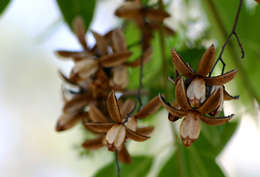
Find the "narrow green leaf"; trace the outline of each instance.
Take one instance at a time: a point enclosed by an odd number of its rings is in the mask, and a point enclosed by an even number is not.
[[[11,1],[12,0],[1,0],[0,3],[0,16],[2,14],[7,7],[8,5]]]
[[[150,170],[153,163],[153,159],[152,157],[144,156],[136,156],[132,157],[132,163],[128,165],[120,164],[121,176],[122,177],[143,177],[147,176]],[[117,175],[116,171],[116,167],[115,162],[111,162],[111,163],[107,165],[96,173],[94,176],[95,177],[114,177]]]
[[[57,3],[59,7],[65,21],[70,27],[72,30],[72,23],[75,17],[80,16],[82,17],[85,25],[86,31],[89,27],[94,14],[96,4],[96,0],[57,0]]]

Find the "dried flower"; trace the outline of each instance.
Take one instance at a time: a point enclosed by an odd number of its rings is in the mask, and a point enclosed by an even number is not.
[[[130,113],[134,107],[134,103],[129,100],[120,106],[115,96],[114,91],[112,91],[109,95],[107,100],[108,112],[110,116],[111,121],[107,122],[85,122],[84,125],[89,128],[97,132],[106,134],[105,143],[109,150],[113,151],[117,150],[119,151],[122,149],[123,145],[127,138],[137,141],[145,141],[150,137],[146,136],[151,129],[148,127],[139,129],[137,126],[137,119],[141,119],[146,117],[152,114],[159,109],[160,105],[159,99],[160,98],[156,97],[151,101],[142,109],[136,114],[132,117],[128,117],[128,113]],[[104,117],[106,117],[100,113],[97,115]]]
[[[214,63],[215,53],[215,49],[214,45],[211,45],[208,49],[203,55],[201,59],[197,73],[193,71],[191,67],[187,65],[186,65],[176,52],[175,50],[172,50],[172,60],[176,70],[184,76],[190,79],[192,79],[187,89],[187,95],[190,102],[192,106],[197,107],[198,107],[205,101],[206,97],[206,85],[214,86],[215,85],[223,85],[228,82],[232,80],[235,76],[237,72],[237,70],[233,70],[221,75],[213,77],[207,77],[212,68]]]
[[[201,106],[197,108],[192,107],[186,94],[186,90],[185,88],[183,79],[179,78],[176,82],[175,94],[177,102],[180,108],[176,108],[165,101],[164,97],[160,95],[160,100],[164,108],[174,117],[184,117],[180,129],[180,133],[182,141],[185,146],[189,146],[199,137],[200,129],[200,120],[210,125],[219,125],[224,123],[230,120],[233,116],[233,114],[229,116],[223,117],[215,117],[206,115],[215,110],[220,106],[223,95],[223,88],[221,87],[215,90],[213,94],[207,98]]]

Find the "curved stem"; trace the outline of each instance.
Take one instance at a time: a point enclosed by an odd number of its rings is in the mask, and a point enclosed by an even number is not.
[[[249,96],[256,99],[259,105],[260,103],[260,98],[255,91],[251,83],[249,82],[246,71],[243,66],[235,49],[234,44],[231,40],[229,47],[228,45],[228,49],[231,55],[231,58],[237,69],[238,67],[240,75],[243,83],[247,88]],[[219,29],[220,33],[224,40],[228,35],[228,34],[219,14],[213,2],[213,0],[205,0],[206,4],[209,9],[209,11],[213,17],[215,21],[217,26]]]
[[[230,40],[233,35],[234,35],[238,43],[241,50],[241,58],[244,58],[245,54],[244,50],[237,33],[236,32],[238,22],[241,11],[242,6],[243,4],[243,0],[240,0],[238,8],[234,22],[232,29],[232,30],[227,36],[226,40],[223,45],[221,49],[220,53],[209,74],[209,76],[211,76],[213,71],[215,68],[218,62],[221,61],[223,65],[222,72],[223,75],[225,67],[225,62],[223,61],[222,56],[226,47]],[[215,11],[213,12],[216,13],[216,9],[214,8],[211,9]],[[210,4],[213,5],[214,5],[213,2],[209,1]],[[221,22],[221,20],[218,21]]]

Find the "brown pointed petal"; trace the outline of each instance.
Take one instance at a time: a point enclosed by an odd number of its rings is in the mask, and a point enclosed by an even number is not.
[[[128,19],[134,19],[138,18],[138,17],[140,14],[141,4],[136,2],[126,2],[116,10],[115,13],[116,16]]]
[[[198,70],[198,74],[204,76],[205,76],[210,72],[212,67],[213,67],[215,56],[215,48],[213,44],[206,50],[206,51],[203,55],[200,61],[199,67]]]
[[[116,52],[128,51],[127,50],[127,46],[124,35],[121,29],[117,28],[119,29],[114,30],[112,34],[112,44],[113,48],[115,51]]]
[[[84,108],[91,100],[92,102],[92,98],[89,95],[85,94],[86,95],[82,95],[76,96],[69,101],[65,103],[64,108],[63,106],[63,111],[66,113],[72,113],[77,112]]]
[[[175,93],[176,98],[178,103],[180,107],[186,110],[190,110],[193,108],[190,105],[188,100],[187,97],[186,93],[183,79],[181,78],[182,79],[178,79],[176,84]]]
[[[215,110],[220,106],[221,100],[223,96],[223,89],[222,87],[220,88],[213,93],[197,110],[198,111],[203,114],[206,114],[211,112]]]
[[[238,71],[238,70],[235,69],[222,75],[217,76],[213,77],[208,77],[203,79],[205,80],[207,84],[212,85],[222,85],[232,80],[235,76]]]
[[[107,118],[106,118],[100,110],[93,104],[92,103],[89,107],[89,118],[94,122],[101,122],[105,123],[103,122],[108,122]]]
[[[119,108],[115,95],[114,91],[111,91],[108,97],[107,102],[108,111],[111,119],[116,122],[120,122],[122,121],[120,113]]]
[[[56,127],[56,131],[62,131],[72,128],[82,117],[78,114],[64,114],[60,116],[57,122]]]
[[[84,24],[82,17],[79,16],[75,18],[73,22],[73,29],[76,35],[77,36],[80,43],[84,49],[88,50],[87,44],[85,38],[85,34],[86,32]]]
[[[193,72],[183,61],[174,49],[172,49],[171,52],[172,57],[172,61],[176,70],[186,77],[191,78],[193,78],[194,75]]]
[[[127,87],[128,83],[128,71],[127,67],[123,66],[120,66],[113,68],[112,73],[113,73],[113,77],[112,86],[113,87],[120,89],[123,89]]]
[[[59,56],[64,58],[61,59],[72,59],[74,61],[79,61],[83,59],[84,58],[89,57],[87,56],[91,55],[85,52],[73,51],[61,50],[57,50],[56,53]]]
[[[120,150],[125,140],[126,136],[126,128],[122,125],[115,125],[107,132],[106,137],[106,142],[108,146],[109,150],[113,151],[113,150],[117,149],[115,150]]]
[[[121,162],[126,164],[130,164],[131,162],[131,157],[128,151],[125,146],[124,144],[122,148],[118,153],[118,157]]]
[[[110,128],[115,124],[111,123],[91,123],[85,122],[84,125],[85,126],[88,128],[89,128],[94,131],[100,133],[104,133],[108,132]]]
[[[92,33],[96,41],[96,45],[99,52],[101,56],[103,56],[107,54],[108,52],[108,45],[106,39],[101,35],[96,32],[92,31]]]
[[[166,18],[170,17],[170,15],[166,12],[161,10],[150,8],[148,8],[145,12],[146,18],[150,20],[151,21],[157,22],[161,22]]]
[[[121,107],[120,105],[120,109],[122,118],[126,118],[127,114],[133,110],[135,106],[135,103],[130,99],[126,100],[122,105]]]
[[[148,127],[144,127],[138,128],[136,129],[136,133],[143,135],[148,136],[153,132],[154,128],[155,127],[150,126]]]
[[[180,126],[180,134],[183,144],[187,147],[189,147],[199,136],[201,127],[200,120],[196,115],[192,114],[188,114],[187,117],[186,115]]]
[[[86,140],[82,145],[83,148],[90,150],[95,150],[100,148],[104,146],[103,141],[104,136],[100,136],[100,137],[94,139]]]
[[[153,49],[149,48],[144,52],[143,60],[143,64],[145,64],[149,61],[150,61],[152,54],[152,50]],[[124,65],[131,67],[137,67],[141,65],[142,58],[141,57],[131,62],[128,62]]]
[[[72,69],[72,73],[71,71],[70,78],[76,77],[75,76],[75,75],[79,75],[82,79],[86,79],[88,78],[97,71],[98,67],[98,65],[97,61],[90,59],[84,59],[84,60],[77,62],[73,68]]]
[[[174,116],[178,117],[182,117],[187,114],[185,113],[187,112],[180,110],[179,110],[173,107],[167,102],[166,102],[165,98],[161,95],[159,93],[160,101],[162,105],[168,112]]]
[[[104,56],[100,58],[100,62],[102,66],[107,67],[112,67],[117,66],[127,61],[127,60],[132,54],[133,53],[126,51],[128,52],[122,52],[109,55]]]
[[[146,118],[146,117],[151,115],[156,112],[157,112],[161,105],[159,96],[157,96],[155,97],[140,110],[135,116],[135,118],[140,119]]]
[[[235,99],[239,99],[239,96],[233,96],[229,94],[226,90],[225,88],[224,90],[224,100],[226,101]]]
[[[210,125],[221,125],[229,121],[234,115],[234,114],[231,115],[223,117],[210,117],[202,115],[200,115],[200,119],[204,122]]]
[[[150,137],[139,134],[127,128],[126,129],[127,134],[126,134],[128,138],[129,138],[135,141],[141,142],[146,140],[150,138]]]
[[[68,78],[60,71],[58,71],[58,72],[60,76],[65,82],[74,86],[77,86],[77,83],[73,81]]]

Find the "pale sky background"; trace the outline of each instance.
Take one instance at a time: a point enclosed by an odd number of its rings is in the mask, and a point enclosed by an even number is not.
[[[81,141],[81,135],[78,127],[63,133],[56,133],[54,129],[57,119],[61,112],[62,104],[60,92],[61,81],[57,74],[57,68],[67,68],[68,64],[58,61],[53,53],[55,49],[65,48],[69,49],[78,48],[79,46],[76,40],[66,25],[61,23],[44,41],[40,40],[48,27],[56,21],[61,18],[54,0],[14,0],[4,15],[0,19],[0,50],[1,54],[0,61],[0,123],[0,165],[1,177],[89,177],[99,168],[109,162],[112,158],[112,154],[105,151],[101,151],[93,154],[93,157],[80,159],[77,151],[73,149],[75,145]],[[238,131],[219,158],[219,162],[226,172],[228,177],[260,177],[260,157],[259,153],[260,145],[260,138],[259,123],[255,123],[249,116],[243,116],[242,122]],[[121,0],[104,0],[97,8],[96,15],[93,21],[92,28],[97,31],[103,33],[118,24],[118,19],[113,16],[113,11],[119,4]],[[151,141],[143,144],[143,149],[137,148],[134,143],[130,145],[130,152],[133,154],[139,154],[143,152],[147,154],[155,154],[159,152],[161,148],[168,144],[172,141],[170,137],[163,140],[160,145],[156,144],[156,140],[163,136],[170,134],[169,124],[167,118],[161,118]],[[170,10],[175,13],[175,24],[181,16],[181,9],[175,8],[180,0],[176,0],[174,5]],[[159,154],[157,163],[165,161],[170,149],[165,147],[165,151]],[[156,172],[156,168],[148,177],[153,177]],[[201,25],[196,24],[196,29],[198,33]],[[166,116],[166,113],[161,113],[160,117]],[[152,145],[153,148],[146,149]],[[169,20],[170,24],[174,20]],[[232,109],[232,105],[228,106]]]

